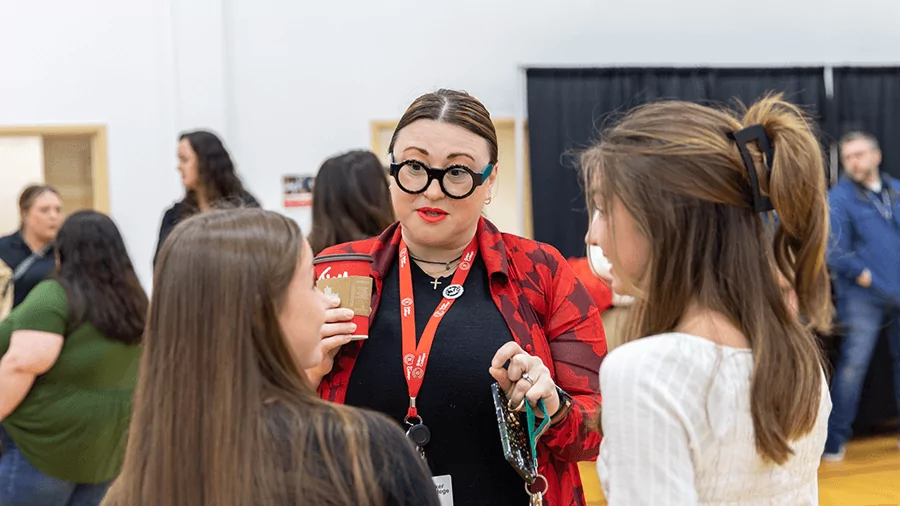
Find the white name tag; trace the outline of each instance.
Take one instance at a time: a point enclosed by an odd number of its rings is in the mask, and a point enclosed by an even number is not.
[[[453,506],[454,502],[453,501],[452,480],[450,475],[444,475],[440,476],[432,477],[435,485],[441,506]]]

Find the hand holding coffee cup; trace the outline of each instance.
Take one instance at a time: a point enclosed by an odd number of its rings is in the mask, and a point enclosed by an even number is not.
[[[339,300],[339,307],[344,311],[340,314],[334,313],[326,320],[330,322],[349,321],[356,327],[351,331],[351,339],[368,339],[369,316],[371,312],[372,280],[370,273],[371,256],[363,254],[338,254],[320,256],[313,261],[317,276],[316,286],[326,294]],[[326,331],[323,327],[323,338]]]
[[[332,304],[326,311],[326,322],[321,329],[323,360],[319,366],[306,371],[309,380],[315,386],[332,370],[336,356],[341,347],[353,340],[368,338],[369,316],[371,312],[372,281],[370,273],[371,256],[362,254],[321,255],[313,261],[317,279],[316,286],[325,293],[331,296]]]
[[[326,311],[326,322],[323,326],[321,331],[323,352],[334,354],[341,344],[345,344],[354,338],[354,336],[357,332],[357,325],[352,321],[356,316],[352,310],[348,308],[341,307],[341,299],[336,296],[331,298],[331,306]]]
[[[330,306],[326,311],[326,321],[321,330],[322,363],[313,368],[305,371],[313,386],[317,386],[323,377],[332,370],[335,358],[341,347],[353,340],[353,335],[358,327],[351,321],[354,316],[353,311],[342,307],[339,297],[332,297]]]

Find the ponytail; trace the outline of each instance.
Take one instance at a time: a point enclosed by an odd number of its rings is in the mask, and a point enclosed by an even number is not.
[[[782,94],[766,96],[751,106],[741,120],[744,125],[761,124],[770,138],[774,151],[774,160],[770,161],[772,169],[768,182],[770,199],[777,213],[779,223],[774,236],[774,259],[781,274],[786,277],[796,294],[800,312],[807,318],[814,329],[824,333],[829,330],[832,314],[829,279],[825,264],[828,229],[828,213],[826,180],[823,152],[813,132],[815,128],[798,107],[783,100]]]
[[[825,263],[828,228],[828,212],[823,152],[815,136],[812,124],[798,107],[783,100],[782,95],[770,95],[753,104],[740,120],[743,125],[763,125],[774,152],[768,183],[768,195],[778,217],[773,243],[774,276],[790,289],[784,292],[785,304],[792,314],[793,304],[800,315],[791,314],[780,334],[754,341],[754,376],[751,395],[751,405],[758,450],[762,456],[782,465],[792,454],[790,441],[810,432],[818,420],[824,379],[822,354],[812,330],[829,331],[832,315],[830,285]],[[757,170],[765,165],[759,156],[756,166]],[[809,323],[808,327],[801,326],[801,317]]]

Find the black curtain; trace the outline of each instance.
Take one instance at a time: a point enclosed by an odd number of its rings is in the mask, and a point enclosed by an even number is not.
[[[845,68],[834,68],[834,88],[833,111],[834,123],[838,126],[836,134],[840,135],[855,130],[866,131],[876,136],[879,141],[883,156],[881,169],[891,175],[900,178],[900,101],[900,67],[874,68]],[[876,431],[897,415],[893,384],[893,366],[887,337],[884,333],[880,338],[868,371],[854,429],[856,433]],[[834,344],[836,348],[841,343],[839,338]]]
[[[736,98],[748,105],[770,90],[784,92],[789,100],[805,107],[814,115],[823,118],[828,109],[823,68],[791,68],[769,69],[739,68],[607,68],[603,69],[528,69],[527,74],[527,97],[534,233],[535,239],[555,246],[567,257],[585,255],[584,236],[587,230],[588,218],[580,179],[577,169],[577,153],[591,144],[602,128],[635,106],[660,99],[676,99],[707,103],[730,103]]]
[[[900,67],[866,68],[843,67],[834,69],[834,121],[838,126],[838,133],[843,134],[853,130],[862,130],[874,134],[879,141],[883,156],[882,169],[890,175],[900,178]]]

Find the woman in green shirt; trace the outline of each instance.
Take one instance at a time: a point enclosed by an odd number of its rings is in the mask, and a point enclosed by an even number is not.
[[[69,216],[57,236],[57,274],[36,286],[25,300],[0,325],[0,446],[0,506],[95,506],[102,500],[110,481],[119,474],[130,415],[132,394],[136,380],[148,299],[136,275],[119,231],[110,218],[94,211],[81,211]]]

